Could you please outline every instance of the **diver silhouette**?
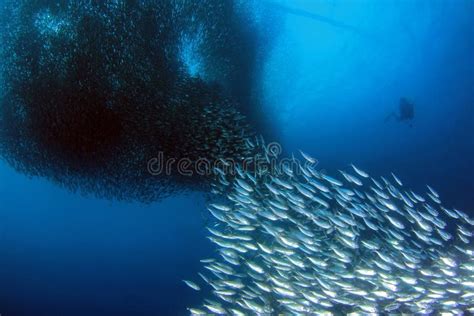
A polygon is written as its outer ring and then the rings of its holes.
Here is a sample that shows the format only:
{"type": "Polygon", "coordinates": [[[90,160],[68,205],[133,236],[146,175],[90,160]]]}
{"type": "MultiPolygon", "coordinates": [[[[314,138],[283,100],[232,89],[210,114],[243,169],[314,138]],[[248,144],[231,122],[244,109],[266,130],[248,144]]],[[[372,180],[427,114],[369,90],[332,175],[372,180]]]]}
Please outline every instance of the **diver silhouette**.
{"type": "MultiPolygon", "coordinates": [[[[393,118],[400,122],[405,121],[412,121],[414,117],[414,106],[407,98],[403,97],[401,97],[399,103],[399,113],[392,112],[385,118],[384,122],[386,122],[393,118]]],[[[412,127],[412,125],[410,122],[410,127],[412,127]]]]}

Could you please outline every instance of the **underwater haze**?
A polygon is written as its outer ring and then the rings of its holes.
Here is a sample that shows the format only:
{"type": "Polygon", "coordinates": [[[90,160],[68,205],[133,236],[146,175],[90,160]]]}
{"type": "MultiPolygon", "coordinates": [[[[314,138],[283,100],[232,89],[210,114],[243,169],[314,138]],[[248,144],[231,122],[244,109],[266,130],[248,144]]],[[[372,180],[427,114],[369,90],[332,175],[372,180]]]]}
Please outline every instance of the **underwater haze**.
{"type": "MultiPolygon", "coordinates": [[[[264,120],[256,134],[266,134],[266,142],[277,141],[287,156],[302,150],[316,159],[318,169],[342,179],[338,170],[348,170],[352,163],[374,177],[397,175],[404,185],[416,192],[426,192],[426,184],[435,189],[446,207],[461,210],[472,218],[474,213],[474,2],[470,0],[381,0],[320,0],[258,0],[259,8],[272,13],[267,16],[249,12],[249,19],[267,18],[266,25],[278,25],[274,28],[261,28],[273,42],[263,47],[266,51],[257,53],[259,74],[252,84],[258,86],[264,120]],[[406,98],[414,108],[414,116],[403,120],[399,108],[401,98],[406,98]]],[[[214,220],[207,210],[208,195],[202,188],[179,191],[157,201],[139,201],[103,198],[87,192],[72,192],[68,186],[44,177],[21,173],[5,158],[0,163],[0,314],[4,316],[39,315],[188,315],[188,307],[200,306],[211,290],[194,291],[181,280],[197,279],[197,273],[203,271],[200,259],[216,257],[217,247],[209,240],[206,226],[214,220]]],[[[206,70],[200,69],[199,56],[187,63],[192,77],[206,77],[206,70]]],[[[248,96],[242,96],[238,102],[250,102],[248,96]]],[[[241,112],[251,117],[242,106],[241,112]]],[[[2,32],[11,31],[2,27],[2,32]]]]}
{"type": "Polygon", "coordinates": [[[429,183],[443,191],[443,196],[458,207],[468,211],[473,207],[474,197],[466,192],[473,191],[474,115],[474,3],[470,1],[292,1],[290,5],[331,19],[347,26],[339,27],[334,23],[325,23],[315,18],[304,18],[297,14],[287,15],[285,29],[267,65],[265,82],[268,110],[275,114],[284,136],[284,148],[291,152],[302,149],[316,156],[325,169],[339,169],[351,162],[356,163],[382,176],[392,169],[415,188],[429,183]],[[384,122],[385,116],[397,109],[400,97],[409,98],[415,105],[415,116],[412,122],[398,124],[393,121],[384,122]]]}

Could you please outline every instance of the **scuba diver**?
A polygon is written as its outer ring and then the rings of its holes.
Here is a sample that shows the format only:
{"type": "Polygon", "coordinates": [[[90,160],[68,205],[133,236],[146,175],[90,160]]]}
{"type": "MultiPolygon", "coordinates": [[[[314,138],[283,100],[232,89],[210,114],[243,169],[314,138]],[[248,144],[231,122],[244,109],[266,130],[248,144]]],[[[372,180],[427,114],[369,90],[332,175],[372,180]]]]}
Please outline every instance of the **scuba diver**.
{"type": "MultiPolygon", "coordinates": [[[[409,121],[413,120],[414,116],[414,106],[407,98],[403,97],[401,97],[399,103],[399,111],[398,115],[394,112],[390,113],[385,119],[385,122],[389,121],[391,118],[395,118],[396,120],[400,122],[405,121],[409,121]]],[[[410,127],[412,127],[412,125],[410,122],[410,127]]]]}

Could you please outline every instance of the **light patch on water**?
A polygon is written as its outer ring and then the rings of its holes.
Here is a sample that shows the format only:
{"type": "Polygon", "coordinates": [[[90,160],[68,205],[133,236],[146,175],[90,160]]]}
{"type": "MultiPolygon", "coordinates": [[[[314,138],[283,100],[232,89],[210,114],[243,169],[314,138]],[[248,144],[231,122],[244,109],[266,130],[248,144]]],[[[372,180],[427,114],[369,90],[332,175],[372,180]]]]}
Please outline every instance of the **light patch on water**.
{"type": "Polygon", "coordinates": [[[196,34],[187,34],[183,36],[181,40],[180,51],[180,59],[184,66],[186,71],[191,77],[200,78],[204,79],[205,75],[204,70],[203,58],[200,52],[203,42],[203,32],[201,27],[196,34]]]}
{"type": "Polygon", "coordinates": [[[67,21],[56,16],[51,13],[50,10],[44,10],[37,14],[35,22],[35,26],[41,35],[47,36],[58,35],[62,31],[69,25],[67,21]]]}

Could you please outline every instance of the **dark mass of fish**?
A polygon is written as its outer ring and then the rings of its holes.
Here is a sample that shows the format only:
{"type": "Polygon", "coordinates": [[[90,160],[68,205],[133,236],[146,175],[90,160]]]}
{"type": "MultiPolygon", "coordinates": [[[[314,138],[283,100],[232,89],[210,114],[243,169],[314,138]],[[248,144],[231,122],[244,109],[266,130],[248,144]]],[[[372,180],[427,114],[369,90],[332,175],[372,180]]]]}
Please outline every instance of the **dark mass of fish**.
{"type": "Polygon", "coordinates": [[[217,168],[213,191],[216,199],[207,207],[214,221],[208,226],[209,238],[217,247],[217,257],[201,260],[205,265],[200,281],[185,281],[192,289],[212,292],[213,298],[205,299],[201,307],[188,309],[192,315],[377,315],[381,314],[430,315],[441,313],[445,315],[459,315],[474,310],[474,247],[472,242],[474,222],[465,212],[443,206],[438,193],[428,185],[424,194],[416,193],[403,185],[395,174],[377,179],[353,165],[336,177],[325,174],[313,168],[315,159],[302,152],[302,162],[293,158],[293,167],[269,168],[270,162],[275,158],[261,141],[246,141],[249,149],[259,147],[267,164],[252,170],[244,170],[238,166],[234,174],[217,168]]]}
{"type": "Polygon", "coordinates": [[[79,0],[7,0],[2,2],[1,23],[0,156],[17,170],[29,175],[45,177],[71,190],[95,194],[101,197],[125,200],[153,201],[187,188],[200,188],[208,182],[201,177],[183,177],[176,172],[162,177],[149,175],[147,161],[163,152],[166,159],[179,159],[184,157],[193,161],[202,157],[212,162],[221,156],[238,160],[249,155],[242,139],[266,125],[258,97],[258,77],[262,58],[270,41],[264,25],[249,18],[249,12],[258,7],[258,1],[168,0],[119,0],[101,1],[79,0]],[[190,74],[182,55],[191,42],[203,75],[190,74]]]}

